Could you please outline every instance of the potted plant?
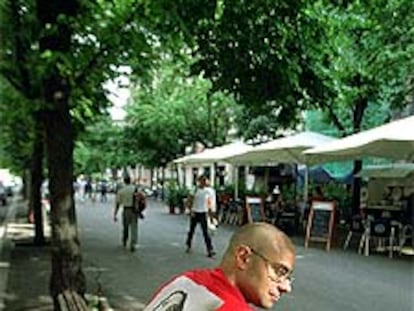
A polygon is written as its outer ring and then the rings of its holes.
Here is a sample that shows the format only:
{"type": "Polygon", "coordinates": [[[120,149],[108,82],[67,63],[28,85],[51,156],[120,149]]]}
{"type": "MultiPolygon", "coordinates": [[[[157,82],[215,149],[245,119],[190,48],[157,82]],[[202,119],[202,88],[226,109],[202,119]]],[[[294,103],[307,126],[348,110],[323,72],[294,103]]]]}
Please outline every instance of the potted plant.
{"type": "Polygon", "coordinates": [[[185,212],[185,208],[186,200],[189,194],[189,190],[185,187],[178,187],[176,191],[178,192],[176,193],[177,199],[177,205],[181,214],[182,214],[185,212]]]}
{"type": "Polygon", "coordinates": [[[179,206],[179,202],[178,187],[176,183],[177,182],[171,181],[167,184],[167,202],[169,209],[169,213],[171,214],[175,214],[175,208],[179,206]]]}

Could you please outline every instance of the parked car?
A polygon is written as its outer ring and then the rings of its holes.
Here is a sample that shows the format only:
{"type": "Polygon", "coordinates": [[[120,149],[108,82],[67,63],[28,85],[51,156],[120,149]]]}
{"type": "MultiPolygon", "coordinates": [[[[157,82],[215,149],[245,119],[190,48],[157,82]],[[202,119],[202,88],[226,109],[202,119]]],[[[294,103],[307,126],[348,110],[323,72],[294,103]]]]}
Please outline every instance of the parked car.
{"type": "Polygon", "coordinates": [[[6,188],[2,182],[0,182],[0,201],[2,206],[5,206],[7,203],[7,193],[6,188]]]}

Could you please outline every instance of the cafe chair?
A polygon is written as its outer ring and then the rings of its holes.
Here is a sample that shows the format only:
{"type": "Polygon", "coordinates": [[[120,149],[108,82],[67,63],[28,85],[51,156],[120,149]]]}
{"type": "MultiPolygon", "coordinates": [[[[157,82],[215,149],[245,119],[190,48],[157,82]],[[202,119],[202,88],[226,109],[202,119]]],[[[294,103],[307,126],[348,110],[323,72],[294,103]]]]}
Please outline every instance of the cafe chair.
{"type": "Polygon", "coordinates": [[[399,250],[400,254],[409,255],[414,255],[414,250],[413,252],[414,246],[414,240],[413,242],[414,236],[413,227],[411,224],[407,224],[402,227],[401,232],[399,243],[399,250]],[[407,245],[407,242],[411,242],[411,243],[407,245]]]}
{"type": "Polygon", "coordinates": [[[399,243],[399,254],[402,255],[414,256],[414,193],[412,193],[410,197],[410,204],[405,207],[405,211],[402,217],[402,227],[400,232],[399,243]]]}
{"type": "Polygon", "coordinates": [[[371,242],[376,243],[376,250],[380,251],[388,249],[389,251],[389,257],[392,258],[393,254],[395,235],[395,226],[393,226],[391,218],[376,218],[368,217],[367,226],[366,228],[364,246],[365,244],[364,255],[369,256],[371,242]]]}
{"type": "Polygon", "coordinates": [[[349,226],[348,232],[344,243],[343,248],[345,250],[347,249],[351,241],[351,240],[354,235],[359,235],[360,237],[358,252],[359,253],[361,254],[364,243],[366,236],[366,231],[365,220],[362,216],[358,215],[352,217],[349,226]]]}
{"type": "Polygon", "coordinates": [[[229,203],[229,207],[227,213],[226,222],[231,225],[240,225],[242,220],[242,207],[241,202],[240,202],[236,200],[234,201],[230,201],[229,203]]]}

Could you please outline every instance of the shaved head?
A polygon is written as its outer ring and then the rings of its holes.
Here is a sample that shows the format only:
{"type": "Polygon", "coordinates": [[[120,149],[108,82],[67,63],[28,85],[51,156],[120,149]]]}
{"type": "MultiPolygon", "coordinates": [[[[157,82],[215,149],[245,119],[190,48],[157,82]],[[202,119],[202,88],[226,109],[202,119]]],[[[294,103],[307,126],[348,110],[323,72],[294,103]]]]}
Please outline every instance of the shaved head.
{"type": "Polygon", "coordinates": [[[253,224],[248,224],[240,228],[231,238],[226,254],[232,254],[239,245],[247,245],[261,251],[269,251],[279,253],[288,252],[295,253],[295,246],[286,234],[271,224],[265,223],[251,223],[253,224]]]}
{"type": "Polygon", "coordinates": [[[247,301],[255,305],[266,309],[270,309],[283,293],[290,292],[292,288],[290,282],[283,278],[277,275],[279,270],[283,274],[291,274],[294,268],[295,260],[295,246],[287,235],[273,225],[262,222],[246,224],[237,230],[231,238],[223,258],[219,266],[227,277],[230,283],[239,289],[247,301]],[[273,277],[269,276],[273,272],[273,277]]]}

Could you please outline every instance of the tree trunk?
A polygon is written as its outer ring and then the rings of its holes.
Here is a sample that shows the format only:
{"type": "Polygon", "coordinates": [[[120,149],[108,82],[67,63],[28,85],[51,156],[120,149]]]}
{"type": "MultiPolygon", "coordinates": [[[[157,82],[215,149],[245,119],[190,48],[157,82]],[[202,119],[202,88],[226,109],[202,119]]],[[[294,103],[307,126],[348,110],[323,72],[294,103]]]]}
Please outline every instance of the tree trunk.
{"type": "Polygon", "coordinates": [[[31,181],[30,170],[29,168],[25,168],[24,172],[23,185],[22,192],[23,200],[28,200],[26,199],[30,198],[30,189],[31,181]]]}
{"type": "Polygon", "coordinates": [[[362,161],[357,159],[354,163],[353,176],[354,176],[353,180],[352,195],[352,215],[356,215],[359,214],[360,204],[361,181],[361,177],[355,177],[355,176],[362,168],[362,161]]]}
{"type": "Polygon", "coordinates": [[[41,189],[43,178],[42,167],[43,155],[44,157],[43,149],[44,143],[42,130],[40,122],[36,122],[35,137],[32,157],[31,176],[30,198],[29,199],[30,213],[33,213],[34,217],[35,230],[34,245],[44,245],[45,241],[43,228],[42,207],[42,200],[41,189]]]}
{"type": "Polygon", "coordinates": [[[161,174],[161,181],[162,185],[161,194],[161,200],[164,201],[165,199],[165,168],[164,166],[160,169],[162,169],[161,174]]]}
{"type": "MultiPolygon", "coordinates": [[[[353,176],[354,176],[353,180],[352,195],[352,214],[358,214],[360,209],[360,203],[361,181],[361,177],[355,177],[355,175],[361,170],[362,166],[362,160],[355,160],[354,163],[353,176]]],[[[354,110],[353,119],[353,125],[354,133],[358,133],[361,129],[361,125],[365,110],[368,105],[368,99],[364,97],[358,99],[354,110]]],[[[358,75],[357,80],[358,85],[360,85],[359,77],[358,75]]]]}
{"type": "Polygon", "coordinates": [[[178,165],[176,164],[174,164],[174,170],[175,174],[176,182],[178,186],[178,187],[182,187],[182,185],[180,183],[179,172],[178,165]]]}
{"type": "Polygon", "coordinates": [[[142,180],[143,178],[141,169],[141,165],[139,165],[133,164],[135,165],[130,167],[134,169],[133,170],[137,176],[136,175],[136,179],[139,184],[142,183],[143,183],[142,180]]]}
{"type": "Polygon", "coordinates": [[[115,180],[119,179],[118,178],[118,168],[111,168],[112,179],[115,180]]]}
{"type": "Polygon", "coordinates": [[[152,166],[150,169],[150,186],[152,190],[154,187],[154,169],[152,166]]]}
{"type": "Polygon", "coordinates": [[[76,222],[73,188],[73,136],[69,102],[71,96],[70,79],[62,69],[66,67],[62,56],[71,52],[71,47],[73,31],[70,24],[65,17],[71,17],[75,18],[80,10],[80,1],[76,0],[57,1],[53,0],[36,0],[36,13],[41,27],[40,31],[39,48],[40,52],[50,52],[54,57],[45,63],[45,69],[42,77],[41,96],[43,103],[43,110],[40,111],[45,133],[46,150],[48,169],[51,212],[51,251],[52,271],[50,281],[50,292],[55,304],[55,309],[59,311],[58,296],[66,290],[75,291],[83,296],[85,292],[86,282],[81,266],[82,260],[76,222]]]}
{"type": "Polygon", "coordinates": [[[52,264],[52,272],[50,282],[50,288],[51,294],[55,301],[60,293],[66,290],[73,290],[82,295],[85,293],[86,287],[85,277],[83,273],[81,265],[82,261],[79,238],[76,224],[76,220],[72,181],[73,179],[73,140],[72,127],[68,104],[61,102],[58,110],[50,111],[45,114],[44,122],[46,131],[46,139],[48,163],[52,230],[51,248],[52,264]]]}

